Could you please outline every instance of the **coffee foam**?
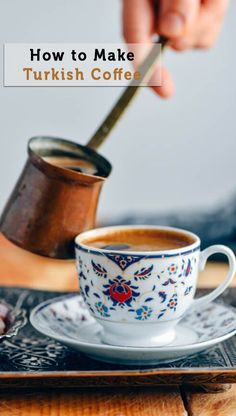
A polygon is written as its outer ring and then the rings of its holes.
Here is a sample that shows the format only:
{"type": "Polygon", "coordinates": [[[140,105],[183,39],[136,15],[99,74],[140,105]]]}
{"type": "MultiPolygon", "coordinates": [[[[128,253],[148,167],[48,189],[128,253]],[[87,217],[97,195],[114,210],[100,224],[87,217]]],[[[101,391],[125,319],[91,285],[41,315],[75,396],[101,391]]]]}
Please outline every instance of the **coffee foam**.
{"type": "Polygon", "coordinates": [[[194,237],[186,233],[178,231],[165,229],[135,228],[130,228],[121,229],[117,228],[116,230],[106,230],[94,236],[84,237],[81,243],[90,247],[118,251],[156,251],[176,249],[186,247],[192,244],[196,241],[194,237]]]}

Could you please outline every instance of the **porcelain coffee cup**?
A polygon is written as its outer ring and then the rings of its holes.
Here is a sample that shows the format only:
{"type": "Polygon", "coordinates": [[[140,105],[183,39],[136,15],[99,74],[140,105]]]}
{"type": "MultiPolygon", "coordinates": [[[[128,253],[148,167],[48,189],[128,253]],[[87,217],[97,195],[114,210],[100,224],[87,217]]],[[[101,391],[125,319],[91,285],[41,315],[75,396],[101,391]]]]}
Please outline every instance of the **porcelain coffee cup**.
{"type": "Polygon", "coordinates": [[[75,240],[76,259],[81,293],[92,315],[102,326],[102,342],[113,345],[142,347],[151,346],[162,346],[170,344],[175,338],[177,324],[191,308],[201,308],[201,306],[214,300],[226,289],[232,280],[235,272],[235,256],[231,249],[223,245],[213,245],[200,252],[200,240],[198,236],[188,231],[168,227],[134,226],[117,226],[91,230],[78,235],[75,240]],[[190,238],[192,244],[179,248],[156,251],[131,251],[106,249],[93,247],[88,241],[98,237],[102,237],[119,230],[127,230],[125,229],[166,230],[176,232],[190,238]],[[194,299],[199,271],[204,270],[207,259],[215,253],[222,253],[227,257],[229,264],[229,270],[223,282],[208,294],[196,299],[194,299]]]}

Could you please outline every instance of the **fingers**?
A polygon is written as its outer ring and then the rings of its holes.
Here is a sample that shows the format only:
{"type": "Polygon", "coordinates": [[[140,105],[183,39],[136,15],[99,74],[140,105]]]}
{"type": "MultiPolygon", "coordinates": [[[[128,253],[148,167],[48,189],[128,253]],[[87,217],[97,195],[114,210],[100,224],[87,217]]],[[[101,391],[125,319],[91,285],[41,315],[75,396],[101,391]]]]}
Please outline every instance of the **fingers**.
{"type": "Polygon", "coordinates": [[[221,21],[224,16],[229,3],[229,0],[202,0],[202,4],[203,8],[215,13],[216,17],[221,21]]]}
{"type": "Polygon", "coordinates": [[[224,17],[227,9],[228,4],[228,0],[205,0],[202,5],[200,14],[199,19],[199,24],[195,30],[195,39],[193,39],[193,43],[195,47],[204,49],[209,48],[213,46],[218,36],[221,29],[224,17]]]}
{"type": "MultiPolygon", "coordinates": [[[[175,88],[173,80],[169,72],[165,67],[161,67],[161,77],[162,79],[161,86],[152,86],[153,91],[163,98],[168,98],[172,96],[175,88]]],[[[158,76],[158,70],[156,70],[153,74],[151,78],[150,84],[154,85],[156,83],[155,81],[155,77],[158,76]]]]}
{"type": "MultiPolygon", "coordinates": [[[[123,31],[124,37],[127,43],[152,43],[152,34],[157,33],[168,37],[170,46],[174,49],[180,51],[190,48],[208,48],[212,46],[217,38],[222,25],[223,19],[228,6],[229,0],[123,0],[123,31]],[[158,5],[158,18],[156,14],[155,5],[158,5]]],[[[174,84],[168,71],[164,67],[162,70],[162,87],[152,87],[160,96],[165,97],[172,95],[174,88],[174,84]]],[[[158,70],[153,72],[152,81],[154,85],[158,75],[158,70]]],[[[142,60],[139,55],[139,62],[142,60]]]]}
{"type": "Polygon", "coordinates": [[[189,31],[196,20],[199,12],[200,4],[200,0],[160,0],[160,6],[157,27],[158,32],[167,37],[171,39],[186,36],[189,31]]]}
{"type": "Polygon", "coordinates": [[[150,0],[123,0],[123,35],[127,43],[147,43],[151,42],[152,36],[154,29],[154,20],[153,5],[150,0]]]}
{"type": "Polygon", "coordinates": [[[228,4],[228,0],[202,0],[200,7],[194,21],[188,31],[183,35],[178,37],[171,40],[171,44],[172,48],[178,51],[182,51],[191,48],[200,48],[204,49],[209,48],[213,46],[219,34],[223,21],[224,16],[227,9],[228,4]]]}
{"type": "MultiPolygon", "coordinates": [[[[127,43],[145,43],[150,44],[152,41],[152,37],[155,32],[155,21],[154,4],[153,0],[123,0],[123,34],[124,38],[127,43]]],[[[162,68],[162,86],[151,88],[159,95],[165,98],[171,96],[175,87],[168,71],[164,68],[162,68]]],[[[142,61],[143,57],[146,53],[145,48],[138,48],[136,51],[136,64],[142,61]]],[[[151,78],[150,84],[158,84],[159,78],[159,73],[160,69],[155,69],[151,78]]]]}

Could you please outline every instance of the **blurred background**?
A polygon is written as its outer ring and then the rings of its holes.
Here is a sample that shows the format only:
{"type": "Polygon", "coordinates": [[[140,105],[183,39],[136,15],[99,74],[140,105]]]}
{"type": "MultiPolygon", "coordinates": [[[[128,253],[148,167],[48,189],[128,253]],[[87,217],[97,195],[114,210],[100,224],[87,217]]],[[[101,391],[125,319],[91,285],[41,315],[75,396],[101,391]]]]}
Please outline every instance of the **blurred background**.
{"type": "MultiPolygon", "coordinates": [[[[235,162],[236,144],[235,140],[236,84],[235,80],[236,66],[236,55],[234,51],[236,3],[232,0],[220,39],[213,50],[179,53],[168,51],[164,57],[165,63],[171,71],[176,83],[176,92],[172,100],[163,101],[150,90],[144,87],[100,152],[110,160],[114,167],[112,175],[104,187],[99,208],[99,218],[108,222],[130,213],[163,213],[181,210],[211,209],[228,197],[236,189],[235,162]]],[[[85,144],[121,92],[119,87],[76,88],[68,87],[34,88],[4,87],[1,82],[0,93],[1,122],[0,127],[1,146],[0,159],[0,210],[8,197],[26,159],[26,144],[29,137],[40,134],[69,138],[85,144]]],[[[1,9],[0,20],[0,37],[2,45],[6,42],[122,42],[121,0],[55,0],[35,2],[28,0],[0,0],[1,9]]]]}

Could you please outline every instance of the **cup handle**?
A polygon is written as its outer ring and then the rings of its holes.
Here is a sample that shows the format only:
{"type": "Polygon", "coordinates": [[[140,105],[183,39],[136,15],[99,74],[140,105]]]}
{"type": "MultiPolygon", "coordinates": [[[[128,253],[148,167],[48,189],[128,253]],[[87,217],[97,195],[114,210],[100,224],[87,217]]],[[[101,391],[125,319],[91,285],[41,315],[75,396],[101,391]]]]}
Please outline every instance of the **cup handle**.
{"type": "Polygon", "coordinates": [[[208,303],[212,301],[222,294],[231,282],[234,276],[236,268],[236,262],[234,253],[231,249],[223,245],[214,245],[207,248],[200,253],[199,267],[199,271],[203,271],[205,267],[208,257],[216,253],[221,253],[225,255],[228,259],[229,265],[229,269],[227,274],[224,280],[218,287],[208,294],[201,297],[193,300],[191,307],[198,307],[204,304],[208,303]]]}

